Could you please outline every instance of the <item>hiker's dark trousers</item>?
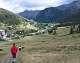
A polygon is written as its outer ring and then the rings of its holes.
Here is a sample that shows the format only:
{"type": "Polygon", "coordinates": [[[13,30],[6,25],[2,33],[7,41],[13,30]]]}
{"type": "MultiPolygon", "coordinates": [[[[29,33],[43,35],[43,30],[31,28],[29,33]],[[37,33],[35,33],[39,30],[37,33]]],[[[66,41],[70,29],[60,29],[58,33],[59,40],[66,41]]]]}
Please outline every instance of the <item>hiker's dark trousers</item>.
{"type": "Polygon", "coordinates": [[[16,58],[16,54],[14,53],[12,53],[13,58],[16,58]]]}

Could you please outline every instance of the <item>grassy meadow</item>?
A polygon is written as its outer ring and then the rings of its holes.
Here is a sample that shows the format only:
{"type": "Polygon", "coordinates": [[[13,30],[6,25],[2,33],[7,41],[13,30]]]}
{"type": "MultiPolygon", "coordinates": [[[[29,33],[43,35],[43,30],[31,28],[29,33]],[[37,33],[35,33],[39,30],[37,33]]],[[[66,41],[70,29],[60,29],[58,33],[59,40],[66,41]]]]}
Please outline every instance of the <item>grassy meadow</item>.
{"type": "MultiPolygon", "coordinates": [[[[62,34],[61,36],[61,34],[53,35],[45,34],[41,35],[27,36],[23,38],[16,40],[18,39],[15,39],[11,41],[0,42],[1,47],[2,45],[3,51],[0,51],[0,61],[2,58],[5,59],[5,55],[6,55],[8,54],[10,45],[14,42],[18,45],[16,46],[19,46],[21,44],[24,48],[20,53],[18,60],[18,62],[16,63],[80,63],[80,34],[78,33],[79,34],[66,35],[62,34]]],[[[59,34],[61,32],[60,30],[59,34]]]]}

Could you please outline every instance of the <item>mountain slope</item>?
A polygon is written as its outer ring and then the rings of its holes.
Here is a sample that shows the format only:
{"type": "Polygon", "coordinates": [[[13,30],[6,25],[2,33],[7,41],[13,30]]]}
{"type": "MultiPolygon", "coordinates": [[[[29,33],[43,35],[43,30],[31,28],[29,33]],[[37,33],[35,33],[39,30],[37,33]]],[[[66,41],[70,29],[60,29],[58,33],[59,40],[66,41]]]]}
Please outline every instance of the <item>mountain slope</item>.
{"type": "Polygon", "coordinates": [[[30,11],[26,10],[18,14],[26,18],[31,19],[36,19],[36,16],[39,12],[39,10],[34,11],[30,11]]]}
{"type": "Polygon", "coordinates": [[[23,21],[24,19],[22,17],[18,16],[15,14],[7,10],[0,8],[0,22],[8,25],[16,25],[20,24],[22,18],[23,21]]]}
{"type": "Polygon", "coordinates": [[[36,21],[41,22],[64,22],[69,20],[70,22],[70,20],[73,21],[75,21],[72,19],[77,19],[76,15],[78,14],[78,19],[80,19],[80,17],[78,13],[80,12],[80,1],[75,1],[71,3],[66,5],[62,5],[58,7],[53,8],[55,7],[53,7],[47,8],[39,12],[39,13],[36,18],[36,21]],[[71,16],[74,15],[76,17],[71,16]],[[67,19],[68,18],[70,19],[67,19]]]}
{"type": "Polygon", "coordinates": [[[24,28],[29,29],[36,29],[38,28],[34,26],[34,22],[32,22],[29,20],[22,17],[11,12],[7,10],[0,8],[0,28],[4,28],[8,26],[15,26],[17,29],[17,27],[21,29],[26,29],[24,28]]]}
{"type": "Polygon", "coordinates": [[[58,20],[63,17],[60,15],[63,15],[62,11],[56,8],[57,7],[53,8],[55,7],[49,7],[51,8],[47,8],[39,12],[39,13],[36,17],[36,21],[41,22],[49,22],[56,21],[56,19],[58,20]]]}
{"type": "Polygon", "coordinates": [[[64,20],[61,20],[65,22],[65,23],[68,22],[79,24],[80,24],[80,12],[78,12],[76,13],[62,19],[64,20]]]}
{"type": "Polygon", "coordinates": [[[58,7],[58,9],[62,9],[64,7],[63,13],[66,14],[63,16],[63,20],[62,20],[63,22],[74,22],[74,23],[80,23],[80,1],[78,0],[78,1],[75,1],[70,4],[67,4],[68,5],[60,6],[60,7],[58,7]],[[61,7],[62,7],[62,8],[61,7]]]}

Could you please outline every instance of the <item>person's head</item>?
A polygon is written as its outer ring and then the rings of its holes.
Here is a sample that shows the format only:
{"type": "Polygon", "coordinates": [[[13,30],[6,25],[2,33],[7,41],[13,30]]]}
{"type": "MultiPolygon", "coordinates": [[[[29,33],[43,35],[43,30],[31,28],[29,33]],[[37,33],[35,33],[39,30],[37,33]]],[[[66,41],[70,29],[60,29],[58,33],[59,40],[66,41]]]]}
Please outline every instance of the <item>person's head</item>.
{"type": "Polygon", "coordinates": [[[17,44],[13,43],[13,47],[14,46],[17,44]]]}

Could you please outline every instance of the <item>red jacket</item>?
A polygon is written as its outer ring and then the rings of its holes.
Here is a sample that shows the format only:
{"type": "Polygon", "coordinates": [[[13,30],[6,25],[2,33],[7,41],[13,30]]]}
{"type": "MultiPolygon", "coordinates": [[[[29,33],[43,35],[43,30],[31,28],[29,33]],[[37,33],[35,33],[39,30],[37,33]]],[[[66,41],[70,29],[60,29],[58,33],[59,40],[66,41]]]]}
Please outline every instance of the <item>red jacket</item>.
{"type": "Polygon", "coordinates": [[[17,45],[13,45],[11,48],[11,52],[12,54],[16,54],[18,50],[19,49],[15,46],[17,45]]]}

